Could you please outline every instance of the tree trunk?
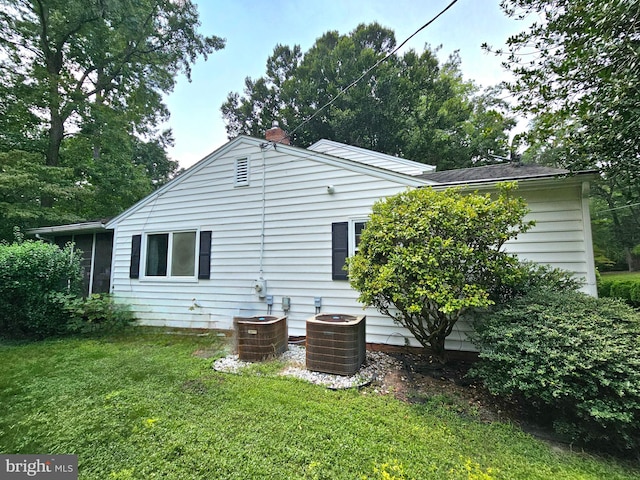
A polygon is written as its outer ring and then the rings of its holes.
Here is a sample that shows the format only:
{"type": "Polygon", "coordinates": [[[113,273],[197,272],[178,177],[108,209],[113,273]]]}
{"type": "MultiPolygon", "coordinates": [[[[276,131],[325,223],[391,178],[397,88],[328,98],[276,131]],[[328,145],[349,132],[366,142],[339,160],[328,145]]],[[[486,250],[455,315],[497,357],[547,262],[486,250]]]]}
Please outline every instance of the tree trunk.
{"type": "Polygon", "coordinates": [[[632,253],[630,248],[626,247],[624,250],[629,272],[633,272],[640,271],[640,257],[632,253]]]}
{"type": "MultiPolygon", "coordinates": [[[[60,111],[60,95],[58,91],[58,73],[50,71],[50,83],[49,87],[50,105],[49,109],[50,117],[50,126],[48,134],[48,141],[45,160],[48,167],[57,167],[59,164],[59,157],[61,144],[64,137],[64,119],[60,111]]],[[[50,208],[53,206],[54,200],[50,195],[42,195],[41,200],[41,207],[50,208]]]]}
{"type": "Polygon", "coordinates": [[[447,360],[445,345],[446,336],[436,335],[431,338],[430,343],[431,350],[433,355],[442,365],[446,364],[447,360]]]}
{"type": "MultiPolygon", "coordinates": [[[[51,124],[49,131],[47,149],[45,158],[47,167],[57,167],[59,163],[59,153],[63,137],[64,137],[64,128],[63,121],[60,115],[55,115],[52,111],[51,124]]],[[[49,208],[53,207],[54,202],[54,198],[44,193],[41,197],[40,202],[42,207],[49,208]]]]}
{"type": "MultiPolygon", "coordinates": [[[[613,196],[610,189],[603,197],[610,209],[611,218],[613,223],[613,230],[614,236],[621,245],[628,244],[624,229],[618,215],[617,206],[613,199],[613,196]]],[[[634,268],[633,256],[630,247],[626,246],[623,247],[625,258],[629,271],[635,271],[634,268]]]]}
{"type": "Polygon", "coordinates": [[[61,115],[57,112],[51,111],[51,123],[48,138],[48,145],[46,155],[46,166],[58,167],[59,163],[59,154],[62,141],[64,137],[64,123],[61,115]]]}
{"type": "Polygon", "coordinates": [[[103,91],[101,87],[104,83],[104,77],[103,68],[99,66],[97,69],[97,77],[95,99],[96,111],[98,113],[96,118],[94,114],[94,122],[95,122],[92,134],[93,138],[93,146],[92,148],[94,160],[99,160],[101,155],[101,143],[102,123],[102,119],[101,117],[102,113],[101,109],[103,101],[103,91]]]}

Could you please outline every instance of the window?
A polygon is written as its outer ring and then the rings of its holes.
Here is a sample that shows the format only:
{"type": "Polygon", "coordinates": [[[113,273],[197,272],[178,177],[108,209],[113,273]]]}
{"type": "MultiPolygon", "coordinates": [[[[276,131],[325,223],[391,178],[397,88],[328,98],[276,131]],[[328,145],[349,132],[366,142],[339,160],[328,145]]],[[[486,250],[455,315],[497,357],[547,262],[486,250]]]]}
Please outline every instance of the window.
{"type": "Polygon", "coordinates": [[[361,239],[361,235],[366,225],[366,220],[353,220],[349,222],[340,222],[332,224],[332,280],[348,280],[348,274],[344,267],[347,257],[356,253],[361,239]]]}
{"type": "Polygon", "coordinates": [[[142,249],[142,235],[133,235],[132,240],[130,278],[140,278],[140,263],[144,266],[143,276],[150,278],[194,278],[197,270],[199,279],[210,279],[211,243],[211,231],[201,231],[199,235],[199,245],[196,240],[197,231],[187,231],[185,232],[155,233],[146,235],[144,249],[142,249]]]}
{"type": "Polygon", "coordinates": [[[147,236],[146,263],[145,276],[167,276],[167,258],[169,234],[156,234],[147,236]]]}
{"type": "Polygon", "coordinates": [[[249,185],[249,165],[248,158],[243,158],[235,160],[235,186],[245,186],[249,185]]]}
{"type": "Polygon", "coordinates": [[[156,277],[163,277],[167,276],[176,277],[189,277],[194,276],[196,252],[195,248],[196,242],[196,232],[181,232],[177,233],[173,233],[151,234],[147,236],[146,263],[145,276],[156,277]]]}
{"type": "Polygon", "coordinates": [[[366,225],[366,221],[355,221],[351,224],[353,224],[353,234],[354,236],[352,244],[353,246],[353,252],[354,254],[358,252],[361,239],[362,233],[366,225]]]}
{"type": "Polygon", "coordinates": [[[141,260],[144,254],[144,276],[151,278],[194,278],[196,266],[198,266],[198,279],[207,280],[211,278],[211,230],[202,230],[200,234],[199,248],[196,252],[196,232],[155,233],[146,235],[146,248],[142,253],[142,235],[132,235],[131,240],[131,262],[129,268],[129,278],[140,278],[140,268],[141,260]]]}
{"type": "Polygon", "coordinates": [[[173,236],[171,272],[171,276],[193,276],[195,273],[195,267],[196,237],[195,232],[186,232],[182,233],[175,233],[173,236]]]}

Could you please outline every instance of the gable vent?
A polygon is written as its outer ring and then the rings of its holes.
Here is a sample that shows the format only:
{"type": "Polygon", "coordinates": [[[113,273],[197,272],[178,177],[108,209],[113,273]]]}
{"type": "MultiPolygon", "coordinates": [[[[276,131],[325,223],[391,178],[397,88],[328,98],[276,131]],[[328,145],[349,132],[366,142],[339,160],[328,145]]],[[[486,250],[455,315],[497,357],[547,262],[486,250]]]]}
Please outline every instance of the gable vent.
{"type": "Polygon", "coordinates": [[[235,186],[244,186],[249,185],[249,164],[247,158],[236,159],[235,168],[235,186]]]}

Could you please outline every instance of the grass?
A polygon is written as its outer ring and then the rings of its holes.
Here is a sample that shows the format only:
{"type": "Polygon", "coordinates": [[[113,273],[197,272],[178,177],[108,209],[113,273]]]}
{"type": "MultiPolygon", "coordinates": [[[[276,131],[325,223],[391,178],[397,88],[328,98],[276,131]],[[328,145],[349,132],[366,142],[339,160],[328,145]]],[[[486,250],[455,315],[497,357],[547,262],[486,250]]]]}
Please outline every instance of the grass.
{"type": "Polygon", "coordinates": [[[602,276],[610,280],[627,280],[640,281],[640,272],[601,272],[602,276]]]}
{"type": "Polygon", "coordinates": [[[438,399],[421,405],[408,405],[388,396],[377,395],[373,390],[335,392],[295,379],[269,375],[275,368],[260,369],[262,375],[249,374],[235,375],[214,372],[211,367],[213,359],[192,355],[195,350],[223,351],[217,338],[137,333],[119,337],[55,340],[24,344],[0,344],[0,453],[31,453],[78,454],[80,479],[387,479],[624,479],[638,478],[640,470],[620,461],[555,449],[523,433],[516,426],[500,423],[486,424],[438,399]]]}

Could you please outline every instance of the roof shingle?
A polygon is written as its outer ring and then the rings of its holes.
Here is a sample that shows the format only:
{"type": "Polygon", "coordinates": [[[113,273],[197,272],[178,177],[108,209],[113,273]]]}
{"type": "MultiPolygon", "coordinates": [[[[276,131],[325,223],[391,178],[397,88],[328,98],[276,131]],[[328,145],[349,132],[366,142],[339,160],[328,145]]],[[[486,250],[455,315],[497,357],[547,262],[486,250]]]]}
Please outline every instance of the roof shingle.
{"type": "Polygon", "coordinates": [[[420,175],[417,177],[445,184],[457,184],[487,181],[494,181],[543,177],[551,177],[569,174],[569,170],[533,164],[509,163],[503,163],[494,165],[466,168],[436,172],[432,172],[420,175]]]}

